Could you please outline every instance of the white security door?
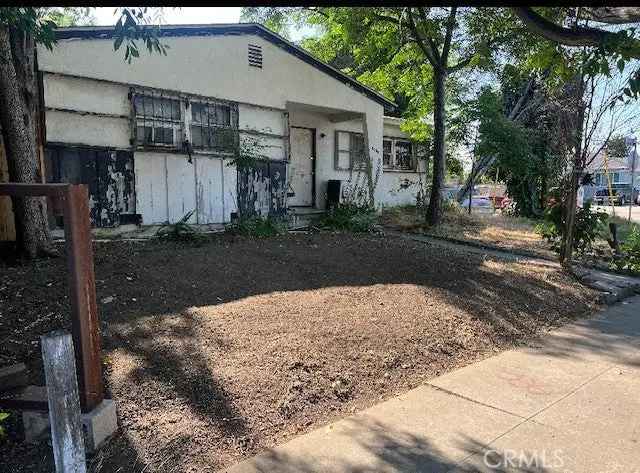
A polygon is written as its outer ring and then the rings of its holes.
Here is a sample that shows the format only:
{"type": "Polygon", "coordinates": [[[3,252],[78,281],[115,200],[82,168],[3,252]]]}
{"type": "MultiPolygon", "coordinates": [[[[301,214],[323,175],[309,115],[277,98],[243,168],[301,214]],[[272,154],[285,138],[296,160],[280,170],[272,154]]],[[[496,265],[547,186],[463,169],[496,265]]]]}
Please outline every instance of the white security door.
{"type": "Polygon", "coordinates": [[[313,157],[314,145],[313,141],[315,134],[313,129],[301,128],[292,127],[290,136],[291,148],[289,168],[289,189],[288,206],[313,206],[314,155],[313,157]]]}

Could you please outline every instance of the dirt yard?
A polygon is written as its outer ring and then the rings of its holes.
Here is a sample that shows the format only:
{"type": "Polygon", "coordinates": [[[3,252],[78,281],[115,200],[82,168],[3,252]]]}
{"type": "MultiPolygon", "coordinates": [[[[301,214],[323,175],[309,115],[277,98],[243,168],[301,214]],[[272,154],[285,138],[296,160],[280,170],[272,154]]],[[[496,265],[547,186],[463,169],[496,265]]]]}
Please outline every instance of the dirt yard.
{"type": "Polygon", "coordinates": [[[557,259],[556,254],[551,250],[551,245],[540,236],[535,230],[535,222],[527,218],[504,216],[500,213],[494,213],[476,209],[469,216],[464,209],[445,213],[442,223],[436,227],[430,228],[424,224],[424,218],[416,213],[415,207],[398,207],[390,209],[383,213],[382,220],[383,225],[389,228],[397,230],[418,233],[465,242],[478,243],[510,251],[516,251],[550,259],[557,259]]]}
{"type": "MultiPolygon", "coordinates": [[[[551,327],[592,312],[594,293],[549,267],[508,263],[387,237],[321,233],[256,240],[221,235],[200,246],[153,242],[115,242],[96,245],[96,270],[98,299],[102,322],[105,381],[119,411],[120,433],[90,461],[93,472],[207,472],[234,463],[267,447],[414,387],[434,376],[528,340],[551,327]]],[[[0,365],[27,360],[37,382],[41,382],[38,335],[69,323],[65,265],[63,258],[24,266],[0,266],[0,365]]],[[[28,446],[8,438],[0,447],[1,471],[42,472],[53,470],[49,445],[28,446]]]]}

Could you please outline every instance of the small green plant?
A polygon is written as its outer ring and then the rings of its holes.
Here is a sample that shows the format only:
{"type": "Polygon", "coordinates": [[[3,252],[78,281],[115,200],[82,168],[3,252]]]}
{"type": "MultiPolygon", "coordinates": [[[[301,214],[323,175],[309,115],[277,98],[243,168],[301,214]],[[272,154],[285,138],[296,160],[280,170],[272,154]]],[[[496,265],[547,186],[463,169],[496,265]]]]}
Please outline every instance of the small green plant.
{"type": "Polygon", "coordinates": [[[0,411],[0,439],[6,436],[6,433],[5,429],[2,424],[8,417],[9,419],[10,414],[6,412],[0,411]]]}
{"type": "Polygon", "coordinates": [[[372,232],[375,228],[377,221],[377,217],[375,211],[370,207],[366,205],[348,204],[342,204],[328,211],[326,215],[321,219],[319,223],[321,227],[334,230],[355,232],[360,233],[372,232]]]}
{"type": "Polygon", "coordinates": [[[187,223],[196,211],[194,209],[186,214],[177,222],[173,224],[165,224],[157,231],[156,236],[167,240],[179,242],[200,242],[206,237],[193,226],[187,223]]]}
{"type": "MultiPolygon", "coordinates": [[[[595,211],[591,211],[591,203],[587,202],[583,207],[577,210],[575,218],[575,226],[574,245],[575,249],[578,254],[584,254],[591,250],[593,245],[609,216],[605,212],[595,211]]],[[[560,252],[564,229],[564,218],[561,204],[556,202],[545,210],[543,221],[537,224],[535,228],[538,233],[544,238],[551,243],[552,247],[556,252],[560,252]]]]}
{"type": "Polygon", "coordinates": [[[640,226],[635,226],[620,247],[620,251],[621,255],[615,259],[613,264],[616,269],[629,271],[635,274],[640,274],[640,226]]]}
{"type": "Polygon", "coordinates": [[[460,204],[454,199],[443,199],[442,206],[443,212],[458,215],[464,212],[464,210],[460,204]]]}
{"type": "Polygon", "coordinates": [[[280,218],[270,216],[265,218],[257,216],[254,217],[242,218],[236,222],[229,224],[225,227],[225,231],[232,234],[240,235],[257,238],[263,238],[275,236],[282,234],[286,232],[286,223],[280,218]]]}

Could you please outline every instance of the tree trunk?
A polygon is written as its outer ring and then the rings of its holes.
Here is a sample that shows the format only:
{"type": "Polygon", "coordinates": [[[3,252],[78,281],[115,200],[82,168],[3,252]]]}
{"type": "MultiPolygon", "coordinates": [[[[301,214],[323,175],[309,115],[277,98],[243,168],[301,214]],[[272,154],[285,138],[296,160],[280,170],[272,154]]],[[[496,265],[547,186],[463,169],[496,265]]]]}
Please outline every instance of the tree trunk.
{"type": "Polygon", "coordinates": [[[445,86],[447,75],[447,71],[434,67],[434,147],[432,184],[426,222],[430,225],[436,225],[440,223],[442,216],[442,193],[446,170],[445,115],[445,86]]]}
{"type": "Polygon", "coordinates": [[[576,101],[575,148],[574,157],[566,200],[566,210],[564,236],[561,248],[560,259],[562,266],[566,269],[571,267],[574,246],[575,226],[575,221],[577,206],[577,192],[584,165],[582,142],[585,108],[583,100],[584,88],[584,77],[582,74],[578,79],[576,95],[576,101]]]}
{"type": "MultiPolygon", "coordinates": [[[[35,70],[35,43],[30,35],[11,30],[7,27],[0,25],[0,121],[7,160],[10,182],[39,183],[39,167],[36,143],[36,108],[37,94],[35,70]]],[[[39,197],[26,197],[13,199],[13,206],[16,222],[16,239],[19,251],[32,258],[41,255],[52,255],[46,212],[46,199],[39,197]]]]}

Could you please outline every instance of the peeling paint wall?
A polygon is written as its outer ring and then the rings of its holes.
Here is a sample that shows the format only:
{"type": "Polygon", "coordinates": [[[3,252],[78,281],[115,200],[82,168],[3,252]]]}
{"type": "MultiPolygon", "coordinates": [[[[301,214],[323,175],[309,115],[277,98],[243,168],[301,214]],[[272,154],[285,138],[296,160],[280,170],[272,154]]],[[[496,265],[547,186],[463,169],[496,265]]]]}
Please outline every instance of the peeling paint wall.
{"type": "MultiPolygon", "coordinates": [[[[296,109],[292,109],[290,113],[290,125],[316,129],[316,206],[322,209],[326,208],[327,184],[329,180],[342,180],[343,184],[357,179],[357,171],[351,172],[349,170],[335,169],[334,163],[335,143],[335,130],[363,133],[363,120],[352,120],[335,123],[329,120],[329,116],[325,114],[296,109]]],[[[378,120],[375,114],[369,114],[369,125],[367,129],[369,134],[370,150],[374,164],[374,170],[381,168],[383,127],[382,116],[378,120]]],[[[375,197],[377,205],[395,205],[396,201],[409,200],[410,192],[402,192],[400,198],[390,193],[396,180],[396,176],[389,176],[381,170],[375,197]]],[[[384,129],[384,135],[404,137],[398,126],[384,129]]],[[[412,181],[418,177],[417,173],[409,172],[403,174],[412,181]]],[[[360,182],[365,182],[363,173],[360,182]]]]}
{"type": "Polygon", "coordinates": [[[284,216],[286,209],[286,193],[287,189],[286,176],[286,166],[284,162],[271,161],[258,163],[255,168],[239,170],[237,187],[238,197],[238,211],[242,217],[265,216],[284,216]]]}
{"type": "Polygon", "coordinates": [[[46,151],[47,182],[61,183],[87,184],[89,189],[89,206],[92,225],[98,227],[114,227],[124,223],[133,223],[135,219],[134,161],[132,152],[126,151],[97,150],[92,148],[82,148],[58,146],[49,146],[46,151]]]}
{"type": "MultiPolygon", "coordinates": [[[[327,182],[331,179],[337,179],[347,183],[351,179],[355,179],[355,172],[351,173],[347,170],[337,170],[334,166],[335,140],[335,131],[363,132],[362,120],[355,120],[333,123],[326,114],[312,112],[300,110],[291,110],[290,115],[291,126],[298,126],[316,129],[316,200],[318,208],[325,208],[326,204],[327,182]]],[[[425,162],[419,162],[417,171],[399,171],[386,169],[381,171],[376,190],[376,205],[389,206],[415,204],[416,200],[416,195],[425,177],[425,162]]],[[[385,119],[377,133],[382,141],[382,135],[409,139],[406,134],[400,130],[398,119],[385,119]]],[[[371,146],[380,149],[383,144],[378,145],[373,131],[369,129],[371,146]]],[[[380,160],[373,159],[381,166],[380,160]]]]}

